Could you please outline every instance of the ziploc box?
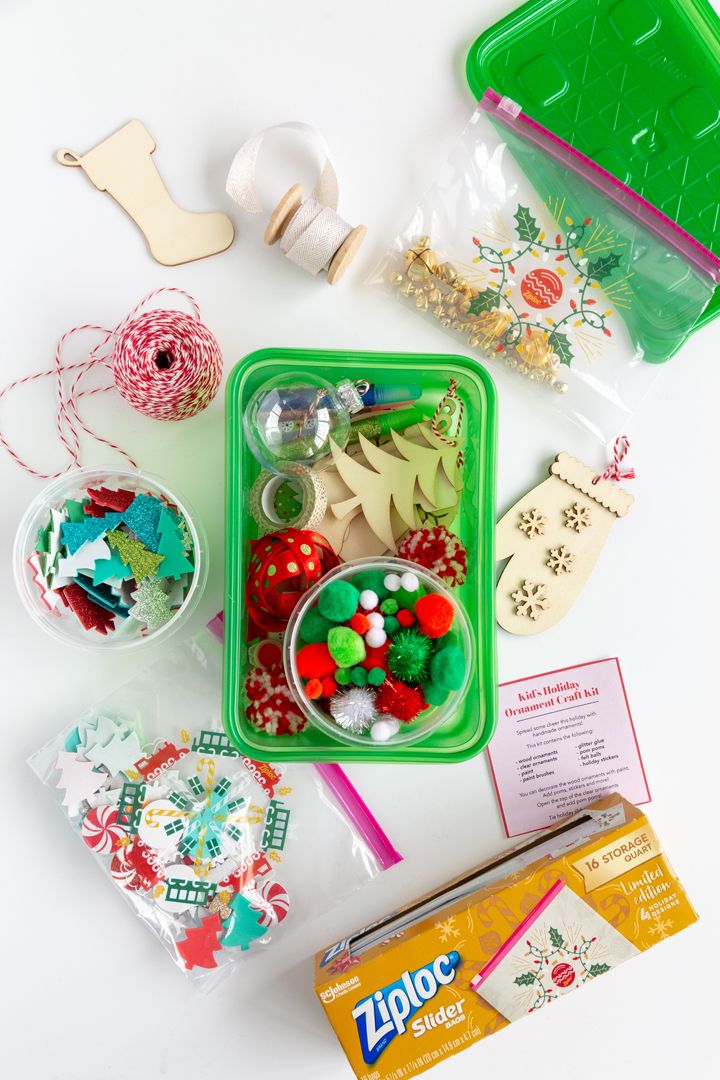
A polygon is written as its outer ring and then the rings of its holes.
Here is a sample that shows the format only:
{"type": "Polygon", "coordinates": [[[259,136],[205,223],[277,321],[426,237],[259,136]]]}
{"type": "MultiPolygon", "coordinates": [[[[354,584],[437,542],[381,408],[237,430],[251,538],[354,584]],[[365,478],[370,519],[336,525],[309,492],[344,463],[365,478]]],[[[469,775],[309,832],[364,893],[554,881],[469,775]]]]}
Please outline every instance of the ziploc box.
{"type": "Polygon", "coordinates": [[[553,829],[496,857],[319,954],[316,961],[316,992],[359,1080],[398,1080],[421,1073],[432,1065],[604,975],[623,962],[696,921],[697,916],[644,813],[615,793],[598,801],[553,829]]]}

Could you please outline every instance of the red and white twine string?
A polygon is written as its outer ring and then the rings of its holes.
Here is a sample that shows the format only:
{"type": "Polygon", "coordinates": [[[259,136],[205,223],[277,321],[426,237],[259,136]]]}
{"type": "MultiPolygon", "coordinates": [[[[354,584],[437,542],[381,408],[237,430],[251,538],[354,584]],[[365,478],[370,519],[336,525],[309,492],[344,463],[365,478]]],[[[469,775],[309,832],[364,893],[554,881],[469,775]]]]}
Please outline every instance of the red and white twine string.
{"type": "MultiPolygon", "coordinates": [[[[458,391],[457,379],[451,378],[446,393],[438,405],[431,420],[431,430],[437,439],[451,446],[456,446],[461,436],[464,414],[464,402],[458,391]],[[444,434],[439,428],[439,421],[444,408],[444,402],[448,399],[454,400],[458,403],[457,416],[454,436],[450,437],[444,434]]],[[[458,464],[461,469],[465,461],[461,448],[458,452],[458,464]]]]}
{"type": "Polygon", "coordinates": [[[55,376],[58,402],[56,421],[57,434],[70,459],[66,467],[55,473],[43,473],[29,465],[14,449],[0,429],[0,443],[21,468],[42,479],[55,479],[80,463],[80,431],[120,454],[136,469],[136,463],[126,450],[92,430],[80,416],[77,405],[80,398],[116,389],[138,411],[157,419],[178,420],[193,415],[205,407],[217,392],[222,376],[222,358],[217,341],[201,321],[199,308],[192,296],[180,288],[164,287],[150,293],[112,330],[89,323],[75,327],[64,334],[57,343],[53,368],[12,381],[0,393],[0,401],[20,385],[55,376]],[[93,332],[103,336],[84,359],[69,364],[62,361],[63,352],[70,338],[84,332],[93,332]],[[192,314],[161,308],[139,314],[148,304],[162,294],[177,294],[189,304],[192,314]],[[111,370],[113,384],[88,388],[80,388],[88,373],[98,366],[111,370]],[[168,368],[161,368],[156,361],[161,352],[172,358],[168,368]],[[68,390],[64,378],[71,372],[76,372],[68,390]]]}
{"type": "Polygon", "coordinates": [[[615,441],[613,448],[613,458],[611,462],[603,473],[594,478],[593,484],[597,484],[602,479],[617,481],[628,479],[634,479],[636,474],[634,468],[626,469],[621,468],[622,463],[630,448],[630,442],[626,435],[620,435],[615,441]]]}

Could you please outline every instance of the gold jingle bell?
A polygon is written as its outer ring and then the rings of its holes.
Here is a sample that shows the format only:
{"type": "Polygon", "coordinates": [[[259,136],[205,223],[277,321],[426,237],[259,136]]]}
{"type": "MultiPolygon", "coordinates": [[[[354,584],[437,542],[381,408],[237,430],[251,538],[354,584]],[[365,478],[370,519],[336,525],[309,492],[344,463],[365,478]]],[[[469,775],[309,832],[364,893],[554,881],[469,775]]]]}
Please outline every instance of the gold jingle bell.
{"type": "Polygon", "coordinates": [[[406,251],[405,256],[407,264],[406,271],[409,278],[414,281],[424,281],[435,273],[437,266],[437,258],[434,252],[429,248],[429,238],[424,236],[418,238],[417,243],[406,251]]]}
{"type": "Polygon", "coordinates": [[[532,378],[540,378],[550,380],[559,365],[546,332],[539,330],[530,330],[529,334],[518,343],[517,350],[521,357],[521,364],[524,372],[532,378]]]}
{"type": "Polygon", "coordinates": [[[512,321],[512,317],[509,312],[493,309],[480,312],[473,321],[472,328],[472,334],[474,339],[485,347],[499,344],[512,321]]]}

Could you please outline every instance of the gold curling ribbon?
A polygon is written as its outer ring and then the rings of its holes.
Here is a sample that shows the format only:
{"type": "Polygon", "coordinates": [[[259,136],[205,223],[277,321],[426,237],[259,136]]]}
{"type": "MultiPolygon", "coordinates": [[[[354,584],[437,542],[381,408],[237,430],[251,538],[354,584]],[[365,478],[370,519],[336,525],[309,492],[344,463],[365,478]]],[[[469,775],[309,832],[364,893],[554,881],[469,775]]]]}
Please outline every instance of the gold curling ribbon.
{"type": "Polygon", "coordinates": [[[615,838],[605,845],[587,854],[570,865],[583,877],[586,894],[622,875],[630,872],[636,867],[662,854],[662,847],[651,826],[647,822],[632,832],[615,838]]]}

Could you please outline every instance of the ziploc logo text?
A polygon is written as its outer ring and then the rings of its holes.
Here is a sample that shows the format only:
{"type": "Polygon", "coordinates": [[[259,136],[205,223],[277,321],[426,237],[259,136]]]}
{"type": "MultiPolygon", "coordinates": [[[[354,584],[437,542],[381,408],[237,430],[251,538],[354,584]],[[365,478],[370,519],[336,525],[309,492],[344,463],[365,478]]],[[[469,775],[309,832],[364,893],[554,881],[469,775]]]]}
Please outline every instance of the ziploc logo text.
{"type": "Polygon", "coordinates": [[[455,978],[457,966],[460,958],[457,951],[438,956],[431,962],[411,972],[405,971],[398,980],[380,989],[358,1002],[351,1015],[356,1022],[363,1058],[366,1064],[373,1064],[395,1036],[405,1033],[407,1020],[436,995],[441,986],[450,984],[455,978]]]}

